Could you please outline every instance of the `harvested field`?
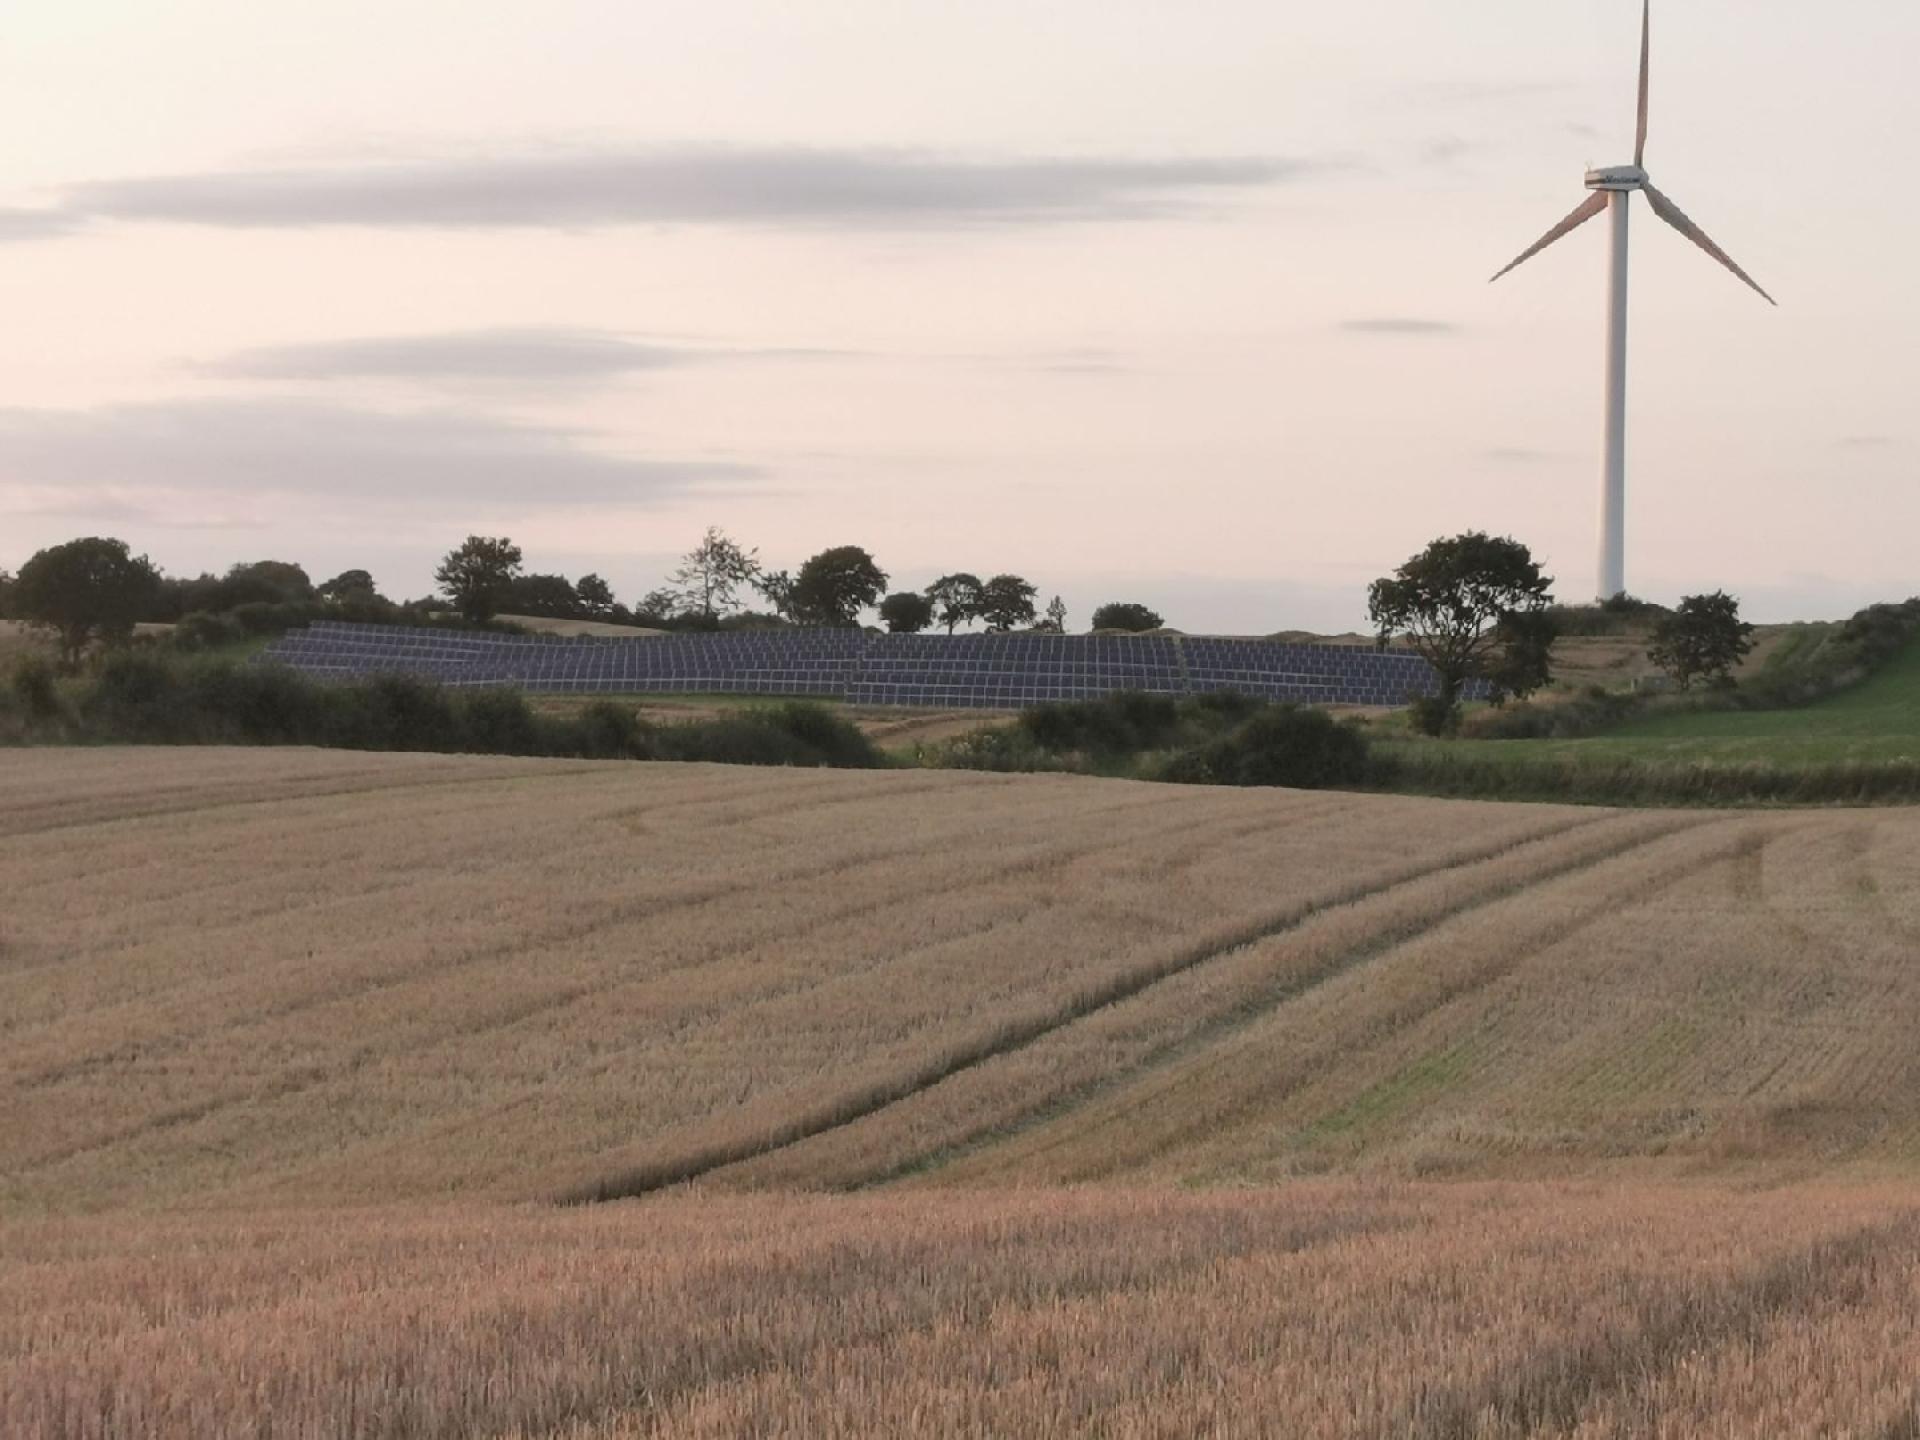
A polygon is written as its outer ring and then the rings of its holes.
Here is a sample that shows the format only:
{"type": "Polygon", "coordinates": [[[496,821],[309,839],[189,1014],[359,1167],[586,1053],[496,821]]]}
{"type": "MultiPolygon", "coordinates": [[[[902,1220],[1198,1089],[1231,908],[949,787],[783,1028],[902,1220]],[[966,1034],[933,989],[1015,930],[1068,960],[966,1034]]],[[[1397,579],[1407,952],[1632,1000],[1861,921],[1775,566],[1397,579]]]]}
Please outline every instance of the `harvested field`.
{"type": "Polygon", "coordinates": [[[1920,1434],[1920,1057],[1920,812],[1625,812],[948,772],[829,772],[309,751],[47,750],[7,753],[0,788],[0,1435],[41,1437],[888,1436],[1709,1437],[1920,1434]]]}
{"type": "Polygon", "coordinates": [[[1390,1186],[1308,1181],[1273,1192],[1084,1191],[800,1197],[680,1197],[578,1211],[478,1206],[30,1222],[0,1227],[0,1426],[10,1434],[75,1436],[465,1437],[1007,1436],[1438,1437],[1709,1440],[1768,1435],[1905,1436],[1920,1422],[1920,1211],[1910,1190],[1808,1188],[1760,1193],[1664,1187],[1390,1186]]]}
{"type": "Polygon", "coordinates": [[[1918,815],[1913,812],[1666,814],[932,772],[856,773],[306,752],[194,750],[16,751],[0,774],[0,1110],[0,1205],[15,1213],[141,1205],[615,1196],[695,1178],[726,1187],[856,1187],[885,1181],[1273,1179],[1336,1170],[1403,1175],[1910,1173],[1920,1156],[1918,815]]]}

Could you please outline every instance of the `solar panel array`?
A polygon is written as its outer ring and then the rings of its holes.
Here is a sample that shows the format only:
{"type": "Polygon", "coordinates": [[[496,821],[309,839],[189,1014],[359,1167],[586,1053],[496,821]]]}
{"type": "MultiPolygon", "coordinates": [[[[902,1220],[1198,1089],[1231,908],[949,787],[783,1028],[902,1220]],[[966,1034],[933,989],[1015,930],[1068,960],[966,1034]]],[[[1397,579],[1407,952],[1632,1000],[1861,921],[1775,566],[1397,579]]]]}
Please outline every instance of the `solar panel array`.
{"type": "Polygon", "coordinates": [[[1091,698],[1121,690],[1185,694],[1178,649],[1172,636],[1137,637],[1000,634],[953,636],[892,634],[872,637],[849,684],[847,698],[854,703],[1013,708],[1044,702],[1091,698]]]}
{"type": "MultiPolygon", "coordinates": [[[[1191,693],[1236,691],[1265,699],[1315,704],[1400,705],[1415,697],[1438,693],[1438,677],[1422,658],[1408,652],[1357,646],[1323,645],[1217,638],[1184,638],[1182,642],[1191,693]]],[[[1486,683],[1472,680],[1466,688],[1467,699],[1487,699],[1486,683]]]]}
{"type": "Polygon", "coordinates": [[[1415,655],[1366,647],[1169,636],[965,635],[870,635],[856,629],[793,629],[656,636],[558,637],[326,622],[283,635],[259,657],[329,681],[400,672],[454,686],[506,685],[546,693],[715,693],[830,697],[867,705],[1010,708],[1131,690],[1178,695],[1234,690],[1269,699],[1325,704],[1397,705],[1437,689],[1434,672],[1415,655]]]}

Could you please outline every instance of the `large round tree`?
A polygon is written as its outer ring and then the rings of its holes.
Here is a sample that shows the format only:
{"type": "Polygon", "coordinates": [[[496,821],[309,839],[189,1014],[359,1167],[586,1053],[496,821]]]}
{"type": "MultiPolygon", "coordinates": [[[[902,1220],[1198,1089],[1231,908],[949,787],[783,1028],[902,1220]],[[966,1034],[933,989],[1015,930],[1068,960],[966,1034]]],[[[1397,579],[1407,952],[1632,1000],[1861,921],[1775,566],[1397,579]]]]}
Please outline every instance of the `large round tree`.
{"type": "Polygon", "coordinates": [[[1496,698],[1529,694],[1549,681],[1548,654],[1555,631],[1546,610],[1553,586],[1525,545],[1513,539],[1472,532],[1437,540],[1369,588],[1369,612],[1381,645],[1400,637],[1436,671],[1440,693],[1417,704],[1415,714],[1423,729],[1436,734],[1447,728],[1455,716],[1463,687],[1471,679],[1487,680],[1496,698]]]}
{"type": "Polygon", "coordinates": [[[792,618],[805,625],[853,626],[861,610],[876,605],[884,594],[888,577],[864,548],[850,545],[830,548],[808,559],[793,580],[789,600],[792,618]]]}
{"type": "Polygon", "coordinates": [[[89,536],[43,550],[27,561],[10,589],[9,605],[16,617],[56,632],[64,663],[75,664],[90,643],[123,643],[159,598],[160,574],[145,556],[133,556],[124,540],[89,536]]]}

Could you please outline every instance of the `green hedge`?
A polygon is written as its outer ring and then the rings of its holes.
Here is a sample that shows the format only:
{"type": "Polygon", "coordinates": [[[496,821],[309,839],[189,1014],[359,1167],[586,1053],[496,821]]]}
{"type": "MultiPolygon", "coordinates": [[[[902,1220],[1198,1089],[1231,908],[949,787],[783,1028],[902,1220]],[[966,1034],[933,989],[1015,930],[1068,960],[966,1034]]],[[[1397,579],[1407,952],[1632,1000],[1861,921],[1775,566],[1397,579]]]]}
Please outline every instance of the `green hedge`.
{"type": "Polygon", "coordinates": [[[112,653],[90,676],[57,684],[35,664],[16,667],[0,729],[0,737],[16,742],[311,745],[332,748],[670,760],[866,769],[883,763],[878,751],[852,723],[820,706],[794,702],[746,709],[715,720],[656,726],[616,703],[599,700],[569,715],[539,713],[518,690],[452,689],[404,675],[379,675],[351,684],[322,684],[283,667],[191,658],[149,650],[112,653]]]}

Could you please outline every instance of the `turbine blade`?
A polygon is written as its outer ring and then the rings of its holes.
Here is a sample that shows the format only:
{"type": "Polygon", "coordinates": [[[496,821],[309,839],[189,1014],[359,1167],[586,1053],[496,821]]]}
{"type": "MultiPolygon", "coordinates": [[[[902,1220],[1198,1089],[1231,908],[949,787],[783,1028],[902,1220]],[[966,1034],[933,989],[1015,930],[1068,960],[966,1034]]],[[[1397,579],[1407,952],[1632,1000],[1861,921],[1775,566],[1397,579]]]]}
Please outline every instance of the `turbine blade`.
{"type": "Polygon", "coordinates": [[[1643,193],[1658,216],[1705,251],[1771,304],[1777,306],[1777,302],[1722,249],[1666,196],[1649,183],[1643,187],[1643,193]]]}
{"type": "Polygon", "coordinates": [[[1489,283],[1496,281],[1607,208],[1608,200],[1607,191],[1594,191],[1578,207],[1537,242],[1492,277],[1489,283]]]}
{"type": "Polygon", "coordinates": [[[1643,27],[1639,81],[1635,165],[1643,167],[1648,136],[1649,120],[1650,61],[1650,0],[1643,0],[1643,27]]]}

